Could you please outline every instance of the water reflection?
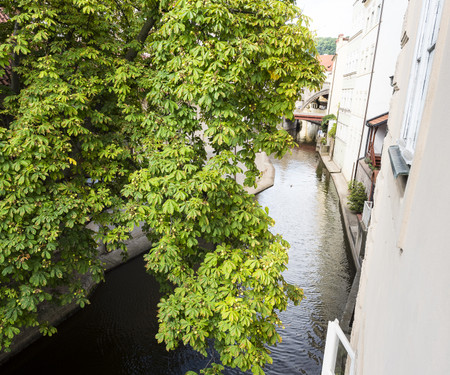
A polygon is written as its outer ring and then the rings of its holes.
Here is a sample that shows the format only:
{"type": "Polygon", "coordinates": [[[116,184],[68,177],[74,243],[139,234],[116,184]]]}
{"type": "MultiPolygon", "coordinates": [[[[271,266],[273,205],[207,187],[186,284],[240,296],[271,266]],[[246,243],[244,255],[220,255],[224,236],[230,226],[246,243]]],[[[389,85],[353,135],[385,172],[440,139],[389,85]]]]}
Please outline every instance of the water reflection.
{"type": "MultiPolygon", "coordinates": [[[[269,207],[271,216],[277,221],[273,231],[280,233],[291,243],[289,267],[285,274],[287,280],[304,288],[306,299],[297,307],[291,306],[282,316],[286,329],[282,331],[283,342],[272,350],[274,361],[266,370],[267,374],[320,374],[327,321],[341,316],[354,272],[350,264],[343,234],[337,195],[329,175],[320,163],[313,147],[301,146],[281,160],[273,160],[276,170],[275,186],[261,193],[258,198],[261,205],[269,207]]],[[[190,370],[197,371],[205,366],[211,358],[206,359],[186,347],[169,353],[154,338],[157,331],[156,306],[159,299],[158,288],[154,279],[145,273],[142,258],[137,258],[107,275],[107,282],[97,289],[92,299],[92,304],[61,325],[56,336],[38,341],[0,369],[1,374],[117,374],[181,375],[190,370]]],[[[226,374],[239,374],[237,370],[227,369],[226,374]]]]}
{"type": "Polygon", "coordinates": [[[315,152],[306,146],[292,149],[292,154],[285,156],[282,161],[272,160],[276,168],[276,178],[274,187],[260,194],[258,199],[261,205],[269,207],[271,216],[275,219],[276,224],[273,230],[282,234],[291,244],[289,255],[289,268],[285,275],[287,280],[304,288],[306,298],[299,307],[292,306],[284,313],[282,318],[287,328],[283,334],[283,343],[274,350],[276,360],[266,373],[273,374],[288,374],[299,373],[312,375],[320,373],[327,322],[341,316],[354,272],[349,260],[347,245],[344,238],[337,194],[329,174],[323,166],[315,152]]]}

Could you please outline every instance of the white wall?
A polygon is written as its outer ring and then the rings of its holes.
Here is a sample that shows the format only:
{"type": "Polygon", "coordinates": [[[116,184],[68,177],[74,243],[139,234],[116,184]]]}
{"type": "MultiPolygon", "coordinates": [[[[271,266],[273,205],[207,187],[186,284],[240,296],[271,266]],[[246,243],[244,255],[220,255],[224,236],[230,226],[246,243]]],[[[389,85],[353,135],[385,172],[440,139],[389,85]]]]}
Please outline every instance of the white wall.
{"type": "Polygon", "coordinates": [[[382,0],[369,0],[364,3],[357,1],[353,5],[354,21],[354,34],[350,40],[347,49],[347,70],[343,76],[341,109],[347,112],[346,116],[340,116],[342,125],[337,128],[337,138],[342,139],[337,144],[335,152],[342,157],[335,161],[342,169],[344,175],[347,180],[351,180],[357,159],[363,156],[367,135],[366,120],[379,115],[388,111],[392,89],[389,78],[393,74],[398,53],[400,49],[400,33],[407,0],[384,1],[378,47],[376,47],[377,42],[379,19],[382,9],[382,0]],[[373,77],[371,82],[372,66],[373,68],[373,77]],[[371,96],[367,104],[369,91],[371,96]],[[345,131],[346,135],[341,133],[345,131]]]}
{"type": "Polygon", "coordinates": [[[385,0],[378,44],[378,51],[375,61],[371,92],[368,110],[367,119],[375,117],[388,111],[393,89],[391,86],[389,77],[394,75],[396,63],[400,50],[400,42],[404,16],[408,1],[404,0],[389,1],[385,0]]]}
{"type": "Polygon", "coordinates": [[[341,33],[338,37],[336,44],[336,53],[333,60],[333,68],[332,75],[330,79],[330,91],[329,98],[328,113],[337,115],[338,110],[341,100],[342,100],[341,95],[344,71],[346,67],[347,61],[348,41],[341,33]]]}
{"type": "Polygon", "coordinates": [[[374,5],[380,2],[380,0],[369,0],[364,4],[358,1],[353,4],[353,29],[354,33],[351,37],[348,44],[347,61],[346,68],[344,72],[342,88],[341,112],[339,116],[340,120],[337,129],[337,137],[342,141],[336,143],[335,154],[341,155],[341,159],[335,162],[342,168],[342,172],[347,180],[350,180],[355,166],[361,139],[361,133],[363,129],[363,123],[369,83],[372,66],[377,27],[378,23],[376,18],[372,14],[372,9],[374,5]]]}

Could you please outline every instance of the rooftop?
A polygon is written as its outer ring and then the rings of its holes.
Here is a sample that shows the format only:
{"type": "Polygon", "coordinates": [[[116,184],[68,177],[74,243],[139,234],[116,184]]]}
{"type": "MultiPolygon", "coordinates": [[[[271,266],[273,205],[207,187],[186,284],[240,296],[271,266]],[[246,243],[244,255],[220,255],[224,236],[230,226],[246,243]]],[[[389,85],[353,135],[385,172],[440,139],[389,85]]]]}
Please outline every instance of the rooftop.
{"type": "Polygon", "coordinates": [[[333,60],[334,55],[320,55],[319,57],[319,61],[322,66],[324,66],[327,72],[331,72],[332,71],[333,63],[332,58],[333,60]]]}
{"type": "MultiPolygon", "coordinates": [[[[5,74],[2,76],[0,76],[0,85],[9,85],[9,76],[11,72],[11,67],[9,66],[10,67],[6,67],[6,74],[5,74]]],[[[3,12],[3,8],[0,7],[0,23],[3,23],[8,21],[9,17],[3,12]]]]}
{"type": "Polygon", "coordinates": [[[8,21],[9,17],[3,12],[3,8],[0,7],[0,23],[3,23],[8,21]]]}

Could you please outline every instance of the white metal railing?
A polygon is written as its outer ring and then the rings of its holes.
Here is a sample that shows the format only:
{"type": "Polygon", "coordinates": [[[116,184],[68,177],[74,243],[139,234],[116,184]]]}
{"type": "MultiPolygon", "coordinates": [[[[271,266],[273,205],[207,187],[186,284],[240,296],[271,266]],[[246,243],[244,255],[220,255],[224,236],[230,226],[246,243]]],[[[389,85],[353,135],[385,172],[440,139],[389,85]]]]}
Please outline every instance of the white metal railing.
{"type": "Polygon", "coordinates": [[[365,225],[366,228],[368,228],[371,216],[371,214],[373,207],[373,202],[369,201],[365,201],[364,203],[364,207],[362,215],[362,220],[365,225]]]}
{"type": "Polygon", "coordinates": [[[331,321],[328,322],[328,328],[327,332],[325,349],[324,353],[322,369],[321,375],[335,375],[336,358],[338,350],[339,342],[341,342],[345,349],[350,359],[350,370],[345,372],[349,375],[355,375],[355,353],[351,347],[350,343],[345,335],[339,325],[339,322],[336,318],[333,322],[331,321]]]}

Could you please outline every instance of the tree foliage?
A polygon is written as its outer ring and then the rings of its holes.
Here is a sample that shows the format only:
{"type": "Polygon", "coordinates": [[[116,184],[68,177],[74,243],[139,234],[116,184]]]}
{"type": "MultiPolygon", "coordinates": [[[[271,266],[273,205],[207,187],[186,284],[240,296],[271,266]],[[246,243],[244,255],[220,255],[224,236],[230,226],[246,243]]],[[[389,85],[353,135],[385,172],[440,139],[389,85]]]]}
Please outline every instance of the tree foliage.
{"type": "Polygon", "coordinates": [[[303,87],[317,88],[323,80],[314,41],[298,9],[288,0],[120,0],[45,0],[12,0],[3,2],[9,21],[1,25],[0,67],[12,67],[11,84],[3,98],[0,137],[0,347],[7,348],[21,327],[39,326],[44,334],[52,331],[39,316],[39,305],[44,301],[65,304],[75,300],[81,305],[87,303],[86,292],[78,276],[88,273],[97,281],[102,279],[103,269],[98,259],[95,240],[101,239],[109,249],[123,248],[132,228],[141,223],[154,244],[146,257],[148,270],[157,275],[166,292],[159,305],[160,330],[156,338],[171,350],[182,342],[205,354],[210,337],[224,364],[258,373],[270,359],[268,346],[280,341],[278,312],[286,309],[289,299],[297,304],[302,299],[302,290],[285,282],[281,272],[286,269],[288,243],[268,230],[274,221],[232,177],[241,171],[238,162],[246,166],[246,185],[253,186],[259,174],[254,162],[256,151],[282,156],[292,143],[288,134],[275,128],[281,116],[292,116],[295,101],[303,87]],[[92,221],[101,226],[97,234],[85,226],[92,221]],[[199,239],[212,245],[205,247],[199,239]]]}
{"type": "Polygon", "coordinates": [[[330,37],[318,37],[317,40],[317,50],[320,55],[334,55],[336,51],[336,38],[330,37]]]}
{"type": "Polygon", "coordinates": [[[333,114],[328,114],[323,117],[321,123],[321,127],[322,131],[326,134],[328,130],[328,126],[330,121],[332,121],[336,122],[337,119],[335,115],[333,114]]]}

